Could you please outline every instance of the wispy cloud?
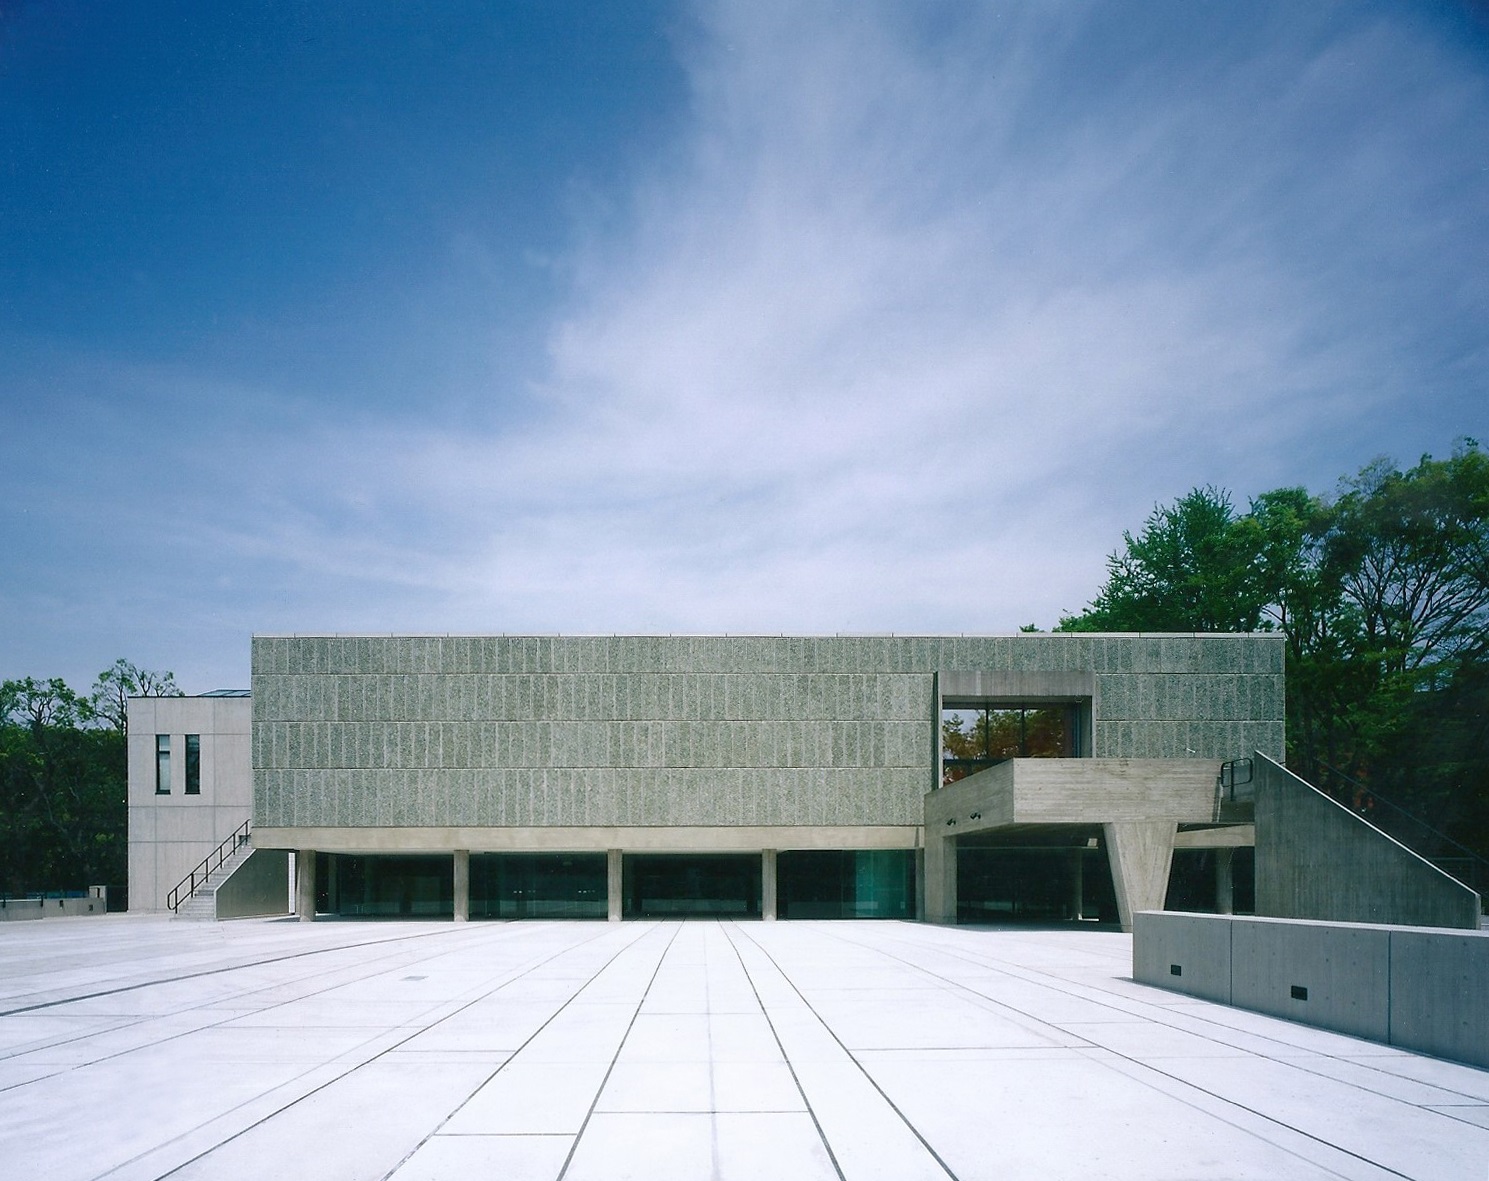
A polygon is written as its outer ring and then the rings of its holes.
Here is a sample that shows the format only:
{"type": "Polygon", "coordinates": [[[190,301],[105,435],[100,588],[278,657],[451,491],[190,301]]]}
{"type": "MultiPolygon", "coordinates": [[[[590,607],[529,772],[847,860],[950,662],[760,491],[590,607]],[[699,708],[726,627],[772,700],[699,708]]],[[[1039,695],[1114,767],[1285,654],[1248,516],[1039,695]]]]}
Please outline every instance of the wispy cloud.
{"type": "Polygon", "coordinates": [[[1149,26],[1132,10],[1038,5],[1008,18],[986,7],[732,5],[703,8],[676,35],[693,101],[677,139],[595,231],[577,220],[542,372],[509,375],[492,393],[517,415],[399,422],[256,396],[212,460],[218,483],[183,496],[225,565],[287,589],[240,600],[247,626],[591,630],[1004,630],[1078,607],[1096,591],[1106,550],[1157,501],[1213,480],[1247,493],[1294,481],[1320,488],[1377,452],[1439,448],[1480,425],[1485,356],[1470,314],[1486,293],[1483,171],[1489,140],[1483,79],[1431,31],[1339,8],[1328,20],[1282,9],[1220,29],[1221,12],[1179,5],[1149,26]]]}

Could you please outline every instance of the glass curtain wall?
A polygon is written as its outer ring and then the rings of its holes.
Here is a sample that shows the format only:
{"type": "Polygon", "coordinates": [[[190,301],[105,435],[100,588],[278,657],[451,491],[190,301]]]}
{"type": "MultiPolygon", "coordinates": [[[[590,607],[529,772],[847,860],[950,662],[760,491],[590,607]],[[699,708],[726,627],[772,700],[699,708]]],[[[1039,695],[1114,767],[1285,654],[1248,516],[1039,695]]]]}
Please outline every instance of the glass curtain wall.
{"type": "Polygon", "coordinates": [[[1073,758],[1080,752],[1080,709],[1072,704],[999,706],[972,701],[950,703],[943,709],[941,726],[942,744],[943,786],[1011,758],[1073,758]]]}
{"type": "Polygon", "coordinates": [[[777,880],[778,916],[783,919],[836,919],[859,918],[903,919],[915,917],[915,859],[914,850],[788,850],[777,854],[777,880]]]}
{"type": "Polygon", "coordinates": [[[1106,849],[1087,846],[1083,837],[1078,844],[959,845],[957,856],[958,921],[962,923],[1058,923],[1091,918],[1105,923],[1117,921],[1116,899],[1106,849]]]}
{"type": "Polygon", "coordinates": [[[625,917],[712,917],[759,918],[761,911],[762,856],[755,854],[627,854],[623,861],[623,913],[625,917]]]}
{"type": "Polygon", "coordinates": [[[453,918],[453,858],[448,855],[369,855],[317,854],[317,911],[347,917],[424,918],[453,918]]]}
{"type": "Polygon", "coordinates": [[[603,919],[607,917],[607,869],[605,853],[547,854],[472,854],[470,860],[470,917],[498,919],[603,919]]]}

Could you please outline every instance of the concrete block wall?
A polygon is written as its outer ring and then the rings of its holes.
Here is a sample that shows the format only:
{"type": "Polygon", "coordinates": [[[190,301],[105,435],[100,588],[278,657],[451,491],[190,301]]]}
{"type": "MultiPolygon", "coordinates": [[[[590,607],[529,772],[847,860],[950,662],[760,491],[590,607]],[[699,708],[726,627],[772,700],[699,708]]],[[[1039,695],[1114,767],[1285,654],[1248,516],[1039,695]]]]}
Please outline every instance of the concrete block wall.
{"type": "Polygon", "coordinates": [[[1489,932],[1460,932],[1435,929],[1147,911],[1135,916],[1133,976],[1138,982],[1420,1052],[1489,1067],[1489,932]]]}
{"type": "Polygon", "coordinates": [[[1481,903],[1477,894],[1261,753],[1255,760],[1256,913],[1270,917],[1478,929],[1481,903]]]}
{"type": "Polygon", "coordinates": [[[254,824],[276,828],[466,826],[741,826],[919,825],[923,794],[939,782],[937,676],[948,669],[1091,673],[1094,756],[1225,759],[1259,748],[1281,754],[1283,643],[1273,636],[1165,636],[1020,635],[997,637],[806,637],[258,636],[252,641],[254,824]]]}

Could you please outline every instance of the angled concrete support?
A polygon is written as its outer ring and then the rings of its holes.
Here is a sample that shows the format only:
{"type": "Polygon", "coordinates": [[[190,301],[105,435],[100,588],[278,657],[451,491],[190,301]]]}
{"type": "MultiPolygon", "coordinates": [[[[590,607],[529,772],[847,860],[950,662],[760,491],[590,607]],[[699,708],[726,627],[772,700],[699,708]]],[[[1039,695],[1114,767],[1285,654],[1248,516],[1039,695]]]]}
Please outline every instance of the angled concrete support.
{"type": "Polygon", "coordinates": [[[1125,932],[1131,932],[1134,913],[1145,910],[1162,910],[1165,899],[1177,825],[1173,822],[1104,823],[1103,830],[1112,872],[1121,928],[1125,932]]]}
{"type": "Polygon", "coordinates": [[[1233,861],[1234,848],[1217,848],[1215,853],[1216,909],[1218,914],[1232,914],[1234,907],[1233,861]]]}
{"type": "Polygon", "coordinates": [[[955,924],[957,920],[957,849],[955,839],[936,836],[928,828],[924,855],[925,897],[925,921],[936,923],[955,924]]]}
{"type": "Polygon", "coordinates": [[[777,851],[773,849],[762,850],[762,920],[773,921],[777,919],[777,851]]]}
{"type": "Polygon", "coordinates": [[[469,881],[470,855],[468,850],[456,849],[453,855],[453,919],[458,922],[467,921],[469,917],[469,881]]]}
{"type": "Polygon", "coordinates": [[[1068,917],[1077,921],[1083,918],[1084,902],[1084,849],[1077,849],[1071,854],[1069,860],[1070,867],[1068,917]]]}
{"type": "Polygon", "coordinates": [[[316,855],[314,850],[302,849],[297,851],[295,859],[296,871],[296,913],[300,921],[314,921],[316,912],[315,877],[316,855]]]}
{"type": "Polygon", "coordinates": [[[607,852],[607,919],[612,922],[618,922],[622,920],[623,872],[622,850],[610,848],[607,852]]]}

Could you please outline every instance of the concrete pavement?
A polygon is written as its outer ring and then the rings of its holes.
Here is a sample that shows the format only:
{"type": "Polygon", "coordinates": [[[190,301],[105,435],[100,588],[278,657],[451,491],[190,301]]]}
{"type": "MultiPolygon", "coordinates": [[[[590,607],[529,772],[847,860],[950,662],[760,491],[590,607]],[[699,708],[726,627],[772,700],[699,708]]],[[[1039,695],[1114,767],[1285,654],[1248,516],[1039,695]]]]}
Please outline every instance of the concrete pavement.
{"type": "Polygon", "coordinates": [[[945,928],[905,923],[314,923],[251,919],[205,926],[132,915],[12,925],[0,930],[0,1158],[5,1176],[54,1180],[237,1177],[410,1181],[484,1175],[515,1179],[886,1178],[1082,1178],[1396,1178],[1489,1179],[1489,1073],[1133,984],[1130,936],[1101,931],[945,928]]]}

